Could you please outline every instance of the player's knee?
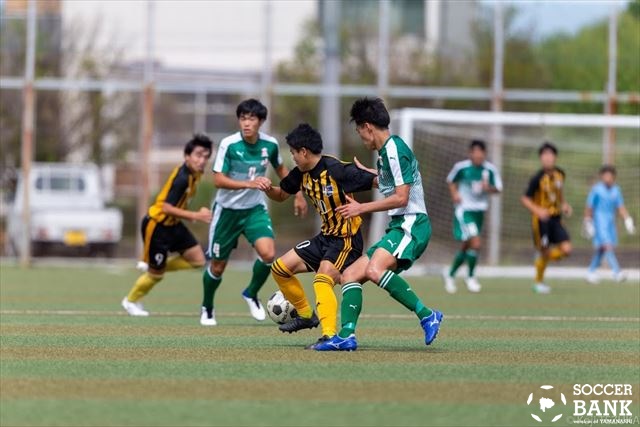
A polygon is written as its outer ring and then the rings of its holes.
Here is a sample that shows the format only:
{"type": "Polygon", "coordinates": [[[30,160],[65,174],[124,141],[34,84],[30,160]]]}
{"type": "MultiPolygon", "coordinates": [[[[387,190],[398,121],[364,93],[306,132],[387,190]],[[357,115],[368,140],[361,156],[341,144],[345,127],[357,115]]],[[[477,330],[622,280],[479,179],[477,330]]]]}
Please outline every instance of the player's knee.
{"type": "Polygon", "coordinates": [[[272,276],[276,276],[284,278],[288,278],[293,277],[291,273],[284,263],[281,258],[278,258],[272,263],[271,268],[271,272],[272,276]]]}
{"type": "Polygon", "coordinates": [[[376,265],[370,262],[367,266],[365,270],[365,274],[367,279],[370,280],[375,283],[379,283],[381,279],[384,272],[385,271],[381,269],[376,265]]]}
{"type": "Polygon", "coordinates": [[[572,251],[572,247],[571,243],[567,242],[566,242],[561,245],[561,249],[565,256],[569,256],[570,255],[572,251]]]}
{"type": "Polygon", "coordinates": [[[275,250],[271,251],[268,251],[259,255],[261,261],[266,264],[270,264],[274,262],[275,256],[275,250]]]}
{"type": "Polygon", "coordinates": [[[224,272],[226,265],[226,263],[220,263],[213,261],[210,264],[210,272],[217,277],[221,277],[224,272]]]}
{"type": "Polygon", "coordinates": [[[479,237],[475,237],[469,241],[469,246],[468,244],[469,249],[477,250],[480,249],[481,245],[481,240],[479,237]]]}

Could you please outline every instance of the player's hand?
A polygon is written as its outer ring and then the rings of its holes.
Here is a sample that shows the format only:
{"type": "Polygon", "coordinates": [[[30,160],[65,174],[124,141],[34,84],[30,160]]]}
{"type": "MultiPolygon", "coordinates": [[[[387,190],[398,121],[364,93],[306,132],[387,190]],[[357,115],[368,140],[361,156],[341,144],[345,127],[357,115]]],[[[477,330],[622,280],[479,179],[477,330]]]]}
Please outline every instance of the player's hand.
{"type": "Polygon", "coordinates": [[[452,200],[454,205],[459,205],[462,201],[462,199],[459,193],[454,193],[456,194],[452,195],[452,200]]]}
{"type": "Polygon", "coordinates": [[[365,166],[354,156],[353,160],[356,167],[360,169],[368,172],[373,174],[377,176],[378,174],[377,170],[372,169],[365,166]]]}
{"type": "Polygon", "coordinates": [[[593,219],[590,217],[585,217],[583,220],[583,225],[582,229],[583,233],[583,236],[588,239],[592,239],[594,237],[595,233],[595,228],[593,223],[593,219]]]}
{"type": "Polygon", "coordinates": [[[337,207],[336,210],[339,213],[345,218],[351,218],[360,215],[362,212],[362,204],[356,201],[356,200],[345,194],[347,200],[347,204],[342,205],[337,207]]]}
{"type": "Polygon", "coordinates": [[[548,210],[543,208],[540,208],[537,213],[538,218],[543,221],[548,221],[551,216],[548,210]]]}
{"type": "Polygon", "coordinates": [[[212,211],[207,208],[203,207],[196,211],[194,216],[194,220],[200,221],[206,223],[210,223],[212,219],[212,211]]]}
{"type": "Polygon", "coordinates": [[[567,203],[565,201],[562,206],[562,210],[563,214],[567,216],[567,217],[571,217],[573,210],[571,206],[567,203]]]}
{"type": "Polygon", "coordinates": [[[307,215],[308,211],[308,206],[306,201],[304,197],[301,192],[298,192],[295,197],[294,200],[294,214],[295,216],[299,216],[303,218],[307,215]]]}
{"type": "Polygon", "coordinates": [[[269,178],[265,177],[257,177],[252,181],[251,181],[254,185],[253,189],[254,188],[258,189],[261,191],[267,191],[271,188],[272,184],[271,180],[269,178]]]}
{"type": "Polygon", "coordinates": [[[635,234],[636,229],[635,228],[634,222],[632,217],[628,216],[627,216],[624,221],[624,224],[628,234],[632,235],[635,234]]]}

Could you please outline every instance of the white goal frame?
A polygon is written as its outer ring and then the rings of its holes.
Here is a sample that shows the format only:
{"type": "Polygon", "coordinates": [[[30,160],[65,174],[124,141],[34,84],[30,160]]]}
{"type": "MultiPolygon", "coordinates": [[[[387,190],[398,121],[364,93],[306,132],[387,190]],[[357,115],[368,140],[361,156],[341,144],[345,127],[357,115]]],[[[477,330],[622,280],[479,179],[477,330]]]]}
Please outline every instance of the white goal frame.
{"type": "MultiPolygon", "coordinates": [[[[502,126],[535,126],[539,127],[566,126],[592,128],[600,128],[604,131],[619,128],[636,129],[640,130],[640,116],[624,115],[537,113],[503,112],[432,109],[404,108],[391,111],[391,131],[398,134],[413,150],[414,128],[415,122],[430,122],[439,124],[484,125],[491,126],[491,141],[488,141],[492,149],[492,161],[498,169],[502,170],[502,151],[503,145],[502,126]]],[[[489,215],[488,258],[490,265],[498,265],[500,249],[501,209],[501,197],[492,197],[492,208],[489,215]]],[[[380,239],[384,232],[388,219],[385,212],[373,213],[369,234],[369,242],[372,243],[380,239]]],[[[605,137],[602,142],[605,150],[607,143],[605,137]]],[[[376,197],[380,197],[380,193],[376,193],[376,197]]]]}

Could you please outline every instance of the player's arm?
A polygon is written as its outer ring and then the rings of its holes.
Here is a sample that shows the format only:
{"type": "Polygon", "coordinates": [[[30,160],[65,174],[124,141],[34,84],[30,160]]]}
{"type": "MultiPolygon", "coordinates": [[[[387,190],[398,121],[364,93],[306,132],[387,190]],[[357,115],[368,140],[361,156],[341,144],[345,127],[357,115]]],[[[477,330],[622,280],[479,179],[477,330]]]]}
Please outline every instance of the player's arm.
{"type": "Polygon", "coordinates": [[[374,177],[374,178],[371,185],[372,188],[378,188],[378,171],[375,169],[369,168],[365,166],[354,156],[354,163],[357,168],[361,170],[369,173],[375,176],[374,177]]]}
{"type": "MultiPolygon", "coordinates": [[[[298,192],[295,194],[294,205],[294,215],[297,216],[305,217],[308,212],[308,207],[307,202],[302,192],[298,192]]],[[[289,170],[284,164],[280,164],[276,169],[276,173],[281,180],[285,178],[289,174],[289,170]]],[[[268,194],[266,195],[271,198],[268,194]]]]}
{"type": "Polygon", "coordinates": [[[343,217],[348,218],[371,212],[387,211],[392,209],[401,208],[407,206],[409,200],[410,186],[409,184],[403,184],[403,185],[395,187],[395,193],[386,198],[365,203],[360,203],[347,195],[345,195],[348,202],[347,204],[337,207],[336,209],[343,217]]]}
{"type": "Polygon", "coordinates": [[[448,185],[449,191],[454,205],[456,205],[460,204],[462,200],[458,190],[458,186],[456,182],[449,182],[448,185]]]}
{"type": "MultiPolygon", "coordinates": [[[[572,207],[566,200],[564,196],[564,185],[559,191],[559,198],[561,205],[561,210],[563,214],[567,216],[571,216],[573,212],[573,208],[572,207]]],[[[565,175],[564,171],[558,169],[562,175],[564,180],[565,175]]]]}
{"type": "Polygon", "coordinates": [[[623,218],[625,227],[629,234],[635,234],[636,228],[635,230],[635,225],[633,219],[630,215],[624,204],[624,200],[620,191],[618,189],[617,206],[618,204],[617,210],[620,216],[623,218]]]}
{"type": "Polygon", "coordinates": [[[526,191],[521,197],[521,202],[524,207],[533,215],[544,221],[549,219],[550,215],[547,209],[537,205],[534,203],[533,198],[537,189],[539,185],[539,182],[543,172],[540,172],[533,177],[530,181],[526,191]]]}
{"type": "Polygon", "coordinates": [[[201,208],[197,211],[191,211],[177,207],[177,205],[184,194],[188,187],[188,177],[179,175],[174,180],[163,204],[162,205],[162,212],[168,215],[182,219],[210,223],[212,218],[212,215],[210,210],[204,207],[201,208]]]}
{"type": "Polygon", "coordinates": [[[271,199],[278,202],[281,202],[287,199],[292,195],[299,193],[301,181],[302,181],[302,175],[298,168],[295,168],[280,181],[280,186],[275,186],[271,185],[271,181],[264,177],[260,177],[256,179],[260,184],[260,189],[271,199]]]}
{"type": "Polygon", "coordinates": [[[354,163],[347,163],[337,162],[331,166],[331,174],[339,183],[342,189],[346,193],[360,192],[370,190],[375,186],[377,186],[377,171],[364,167],[354,156],[354,163]]]}
{"type": "Polygon", "coordinates": [[[213,178],[214,183],[217,188],[230,189],[228,190],[251,189],[259,189],[259,185],[257,184],[255,180],[235,180],[229,177],[223,172],[218,172],[214,171],[213,178]]]}

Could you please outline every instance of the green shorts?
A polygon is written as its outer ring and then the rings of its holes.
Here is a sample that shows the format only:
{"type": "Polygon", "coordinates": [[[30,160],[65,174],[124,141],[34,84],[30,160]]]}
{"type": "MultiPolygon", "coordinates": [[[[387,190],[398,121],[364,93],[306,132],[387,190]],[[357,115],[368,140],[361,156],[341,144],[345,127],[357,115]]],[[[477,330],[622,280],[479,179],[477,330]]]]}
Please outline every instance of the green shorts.
{"type": "Polygon", "coordinates": [[[467,241],[474,237],[478,236],[481,234],[484,217],[484,211],[465,211],[461,208],[457,207],[454,212],[453,230],[454,238],[459,241],[467,241]]]}
{"type": "Polygon", "coordinates": [[[397,261],[397,266],[396,273],[409,269],[414,262],[423,254],[427,247],[431,236],[431,223],[429,217],[425,214],[412,214],[408,215],[393,216],[382,239],[368,249],[367,255],[370,259],[374,252],[379,248],[384,249],[396,257],[397,261]]]}
{"type": "Polygon", "coordinates": [[[250,244],[254,245],[255,241],[264,237],[274,238],[274,234],[271,219],[266,209],[263,205],[259,205],[252,208],[237,210],[224,208],[217,204],[214,204],[213,210],[213,217],[209,231],[209,238],[207,250],[207,256],[215,260],[227,260],[232,252],[237,246],[239,237],[242,233],[250,244]]]}

